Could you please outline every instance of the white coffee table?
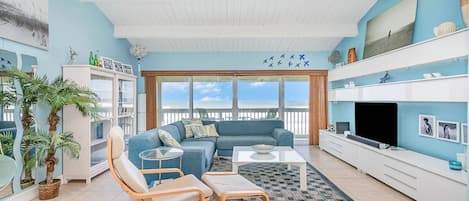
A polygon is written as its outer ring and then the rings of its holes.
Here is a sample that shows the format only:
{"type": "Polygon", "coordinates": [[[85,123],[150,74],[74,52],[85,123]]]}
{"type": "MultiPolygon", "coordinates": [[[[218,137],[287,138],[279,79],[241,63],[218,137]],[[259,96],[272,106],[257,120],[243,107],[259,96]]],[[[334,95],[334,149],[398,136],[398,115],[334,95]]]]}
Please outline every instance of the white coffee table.
{"type": "Polygon", "coordinates": [[[235,146],[233,151],[232,164],[232,171],[238,173],[238,168],[243,165],[253,163],[278,163],[287,164],[290,171],[291,166],[298,166],[300,169],[300,189],[304,191],[307,190],[307,181],[306,183],[307,175],[307,169],[306,162],[295,150],[290,147],[286,146],[276,146],[272,152],[268,154],[258,154],[249,146],[235,146]]]}

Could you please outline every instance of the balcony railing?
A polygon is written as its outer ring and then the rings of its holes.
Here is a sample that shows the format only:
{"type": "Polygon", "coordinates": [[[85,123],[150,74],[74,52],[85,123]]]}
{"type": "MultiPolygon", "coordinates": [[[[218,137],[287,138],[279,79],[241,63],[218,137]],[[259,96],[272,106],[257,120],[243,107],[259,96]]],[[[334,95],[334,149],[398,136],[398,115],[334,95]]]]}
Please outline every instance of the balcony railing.
{"type": "MultiPolygon", "coordinates": [[[[251,120],[274,119],[280,119],[282,115],[281,115],[274,109],[263,109],[258,108],[254,109],[239,109],[237,113],[237,119],[232,109],[203,109],[203,112],[199,112],[199,110],[195,109],[193,114],[193,118],[201,118],[201,115],[206,117],[202,117],[202,119],[220,120],[251,120]]],[[[285,108],[283,114],[283,119],[285,124],[285,128],[289,130],[294,133],[296,138],[307,138],[309,129],[309,110],[306,108],[285,108]]],[[[190,118],[190,113],[188,109],[162,109],[160,115],[161,125],[171,124],[170,123],[178,121],[185,118],[190,118]]]]}

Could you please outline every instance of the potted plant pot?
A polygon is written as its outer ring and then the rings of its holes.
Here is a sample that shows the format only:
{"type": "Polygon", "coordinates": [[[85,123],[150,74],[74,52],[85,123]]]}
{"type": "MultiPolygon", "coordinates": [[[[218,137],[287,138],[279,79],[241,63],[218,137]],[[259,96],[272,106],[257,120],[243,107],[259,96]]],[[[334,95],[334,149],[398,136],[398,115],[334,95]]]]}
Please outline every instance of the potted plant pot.
{"type": "Polygon", "coordinates": [[[47,200],[52,199],[58,197],[60,188],[61,180],[59,179],[54,179],[52,183],[51,184],[47,184],[45,181],[40,183],[39,184],[38,188],[39,190],[39,199],[42,200],[47,200]]]}
{"type": "Polygon", "coordinates": [[[35,181],[34,179],[30,180],[22,180],[21,183],[21,189],[24,189],[29,187],[33,185],[34,185],[35,181]]]}

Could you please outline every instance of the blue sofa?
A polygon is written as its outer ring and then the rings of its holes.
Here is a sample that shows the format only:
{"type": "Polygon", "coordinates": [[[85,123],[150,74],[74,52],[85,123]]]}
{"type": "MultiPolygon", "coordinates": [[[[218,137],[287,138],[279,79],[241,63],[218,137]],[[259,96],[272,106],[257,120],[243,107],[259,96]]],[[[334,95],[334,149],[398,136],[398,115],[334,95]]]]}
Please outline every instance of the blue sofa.
{"type": "MultiPolygon", "coordinates": [[[[184,125],[180,121],[144,132],[145,133],[130,138],[128,150],[130,161],[134,163],[138,168],[141,168],[141,160],[137,154],[145,150],[159,147],[164,145],[159,139],[157,133],[158,129],[162,129],[169,132],[181,145],[184,152],[182,162],[182,169],[185,174],[192,174],[200,179],[202,174],[208,171],[212,164],[212,160],[216,151],[218,156],[232,156],[233,146],[248,146],[256,144],[268,144],[278,146],[288,146],[293,147],[293,133],[285,129],[283,121],[279,120],[251,120],[247,121],[203,121],[203,125],[215,124],[219,137],[196,138],[186,138],[184,125]]],[[[179,167],[179,158],[167,161],[163,161],[162,167],[179,167]]],[[[154,161],[144,161],[144,168],[158,168],[158,163],[154,161]]],[[[147,182],[157,180],[157,175],[146,175],[147,182]]],[[[175,174],[165,174],[162,178],[173,178],[179,176],[175,174]]]]}

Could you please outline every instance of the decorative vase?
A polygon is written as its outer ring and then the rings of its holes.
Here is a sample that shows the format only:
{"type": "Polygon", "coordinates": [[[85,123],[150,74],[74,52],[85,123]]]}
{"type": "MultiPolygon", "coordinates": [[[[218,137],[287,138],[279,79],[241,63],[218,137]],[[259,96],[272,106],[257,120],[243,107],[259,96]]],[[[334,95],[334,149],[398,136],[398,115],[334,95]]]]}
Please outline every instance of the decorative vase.
{"type": "Polygon", "coordinates": [[[350,48],[348,51],[348,64],[349,64],[353,63],[357,61],[356,49],[354,48],[350,48]]]}
{"type": "Polygon", "coordinates": [[[469,9],[469,0],[461,0],[461,6],[464,23],[467,25],[465,26],[469,26],[469,13],[468,15],[469,9]]]}
{"type": "Polygon", "coordinates": [[[38,188],[39,190],[39,199],[42,200],[47,200],[52,199],[58,197],[60,188],[61,180],[59,179],[54,179],[52,183],[51,184],[47,184],[44,182],[40,183],[38,188]]]}

